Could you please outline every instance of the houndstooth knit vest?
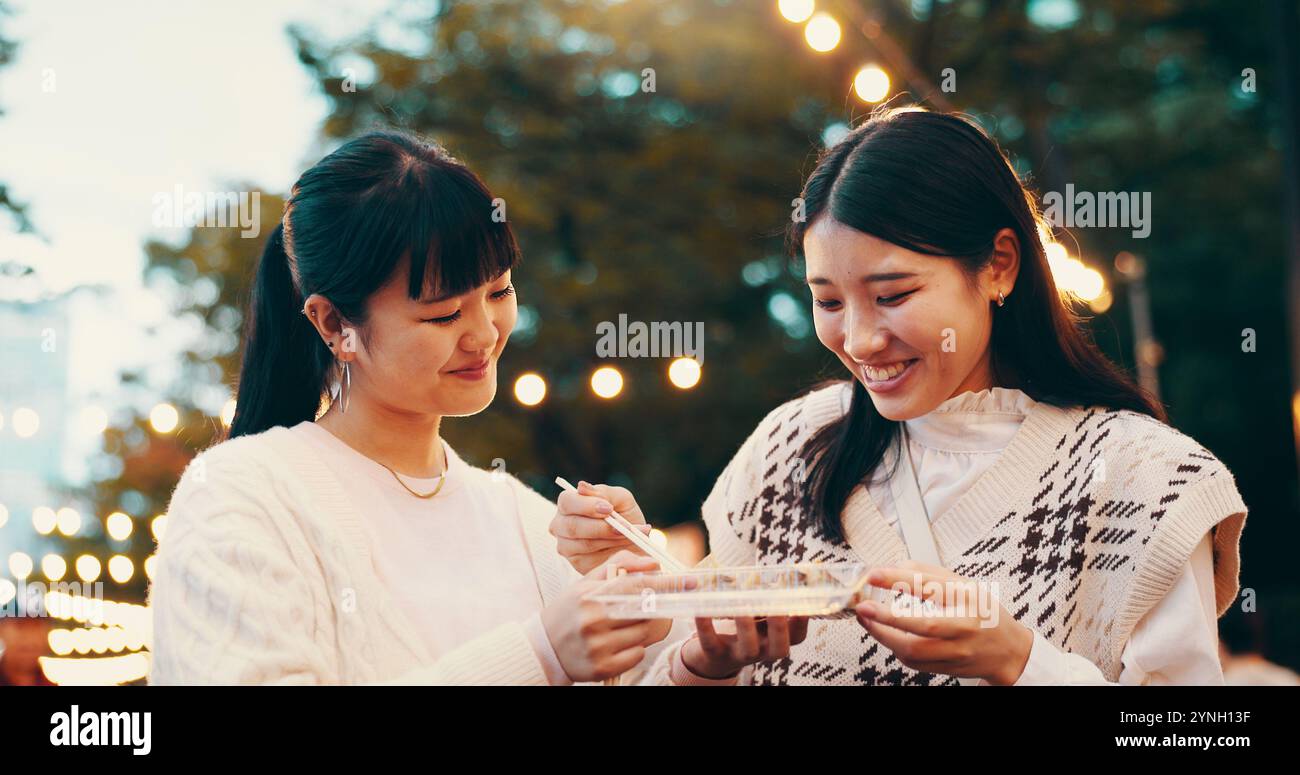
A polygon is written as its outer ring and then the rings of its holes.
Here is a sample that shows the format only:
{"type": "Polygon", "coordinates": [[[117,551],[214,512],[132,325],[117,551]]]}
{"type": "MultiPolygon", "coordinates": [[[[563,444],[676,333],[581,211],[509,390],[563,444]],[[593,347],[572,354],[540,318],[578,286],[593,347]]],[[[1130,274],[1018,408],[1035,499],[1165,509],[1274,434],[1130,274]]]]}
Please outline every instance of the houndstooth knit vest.
{"type": "MultiPolygon", "coordinates": [[[[943,565],[961,576],[997,583],[1000,604],[1020,622],[1064,650],[1085,656],[1111,681],[1119,680],[1121,650],[1139,619],[1168,593],[1206,530],[1213,536],[1216,609],[1221,616],[1238,594],[1239,540],[1247,510],[1226,467],[1193,439],[1150,417],[1126,410],[1059,407],[1041,401],[1034,405],[997,461],[956,503],[930,523],[943,565]]],[[[714,561],[727,565],[854,561],[886,566],[908,558],[906,546],[860,484],[851,494],[842,513],[844,540],[831,540],[798,504],[805,463],[799,456],[810,433],[846,412],[850,390],[846,382],[812,392],[777,408],[762,421],[724,471],[703,507],[714,561]]],[[[958,685],[954,677],[911,670],[851,619],[813,620],[806,641],[792,648],[788,658],[748,669],[748,684],[958,685]]]]}

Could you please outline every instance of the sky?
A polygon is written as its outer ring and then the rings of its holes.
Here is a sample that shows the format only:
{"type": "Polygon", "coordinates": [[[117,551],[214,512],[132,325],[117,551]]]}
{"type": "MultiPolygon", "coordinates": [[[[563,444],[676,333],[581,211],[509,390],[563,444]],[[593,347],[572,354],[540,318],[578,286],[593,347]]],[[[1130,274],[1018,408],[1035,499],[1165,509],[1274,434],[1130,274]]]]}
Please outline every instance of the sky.
{"type": "MultiPolygon", "coordinates": [[[[101,2],[93,0],[10,0],[12,15],[3,22],[7,37],[20,43],[15,62],[0,70],[0,177],[15,200],[29,204],[28,214],[41,236],[17,234],[9,224],[0,222],[0,262],[14,260],[34,267],[43,290],[56,294],[84,284],[103,284],[105,295],[79,294],[70,304],[71,320],[67,340],[72,404],[99,400],[112,415],[118,375],[124,368],[149,367],[150,374],[165,379],[189,330],[164,326],[160,340],[143,338],[144,327],[168,321],[167,303],[143,286],[144,244],[149,238],[182,240],[185,230],[154,228],[155,193],[175,191],[222,191],[247,185],[283,192],[312,161],[328,105],[295,55],[285,28],[291,23],[303,24],[331,39],[351,36],[395,3],[378,0],[290,0],[207,3],[196,0],[101,2]]],[[[430,2],[410,3],[405,12],[428,10],[430,2]]],[[[69,456],[82,456],[74,443],[69,456]]]]}

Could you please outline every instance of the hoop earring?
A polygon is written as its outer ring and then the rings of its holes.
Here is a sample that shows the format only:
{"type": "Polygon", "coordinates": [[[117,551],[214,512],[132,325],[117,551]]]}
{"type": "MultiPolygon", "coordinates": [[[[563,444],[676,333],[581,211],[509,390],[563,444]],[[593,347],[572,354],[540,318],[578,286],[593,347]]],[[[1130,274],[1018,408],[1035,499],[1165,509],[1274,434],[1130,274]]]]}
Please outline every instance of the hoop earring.
{"type": "Polygon", "coordinates": [[[340,407],[341,413],[346,413],[350,398],[350,373],[349,362],[345,361],[343,364],[343,378],[340,393],[340,407]]]}
{"type": "Polygon", "coordinates": [[[339,404],[341,413],[345,413],[350,401],[350,371],[348,362],[344,361],[336,361],[342,365],[342,373],[337,379],[333,380],[330,386],[330,398],[331,406],[335,403],[339,404]]]}

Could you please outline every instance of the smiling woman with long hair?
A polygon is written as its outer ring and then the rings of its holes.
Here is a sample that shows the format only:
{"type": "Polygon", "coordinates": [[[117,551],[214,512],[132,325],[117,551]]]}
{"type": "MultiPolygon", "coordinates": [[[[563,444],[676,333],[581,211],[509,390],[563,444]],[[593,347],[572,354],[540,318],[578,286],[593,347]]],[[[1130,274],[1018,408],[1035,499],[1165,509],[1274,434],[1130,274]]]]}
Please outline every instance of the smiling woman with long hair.
{"type": "MultiPolygon", "coordinates": [[[[852,378],[814,390],[772,411],[745,441],[702,506],[714,561],[726,565],[856,561],[873,565],[870,584],[925,597],[931,608],[861,604],[856,620],[737,622],[735,634],[721,634],[706,620],[696,622],[697,632],[663,650],[647,681],[773,684],[851,684],[1222,683],[1215,624],[1238,593],[1239,541],[1247,511],[1229,470],[1202,446],[1166,424],[1164,410],[1097,349],[1059,294],[1048,266],[1034,200],[992,138],[959,115],[889,108],[874,115],[824,152],[802,191],[807,219],[792,224],[791,245],[805,260],[817,336],[852,378]],[[973,599],[984,589],[997,593],[991,604],[973,599]]],[[[561,496],[552,528],[575,568],[592,568],[623,545],[589,528],[597,505],[608,500],[622,513],[640,513],[630,493],[608,489],[561,496]]]]}
{"type": "MultiPolygon", "coordinates": [[[[300,176],[261,258],[252,295],[231,438],[199,454],[187,468],[172,497],[149,598],[154,620],[152,683],[566,683],[610,678],[638,665],[647,645],[663,638],[667,627],[652,622],[611,620],[581,597],[587,586],[559,556],[547,526],[555,505],[504,472],[486,472],[464,462],[440,437],[441,420],[483,411],[496,395],[497,363],[517,318],[512,274],[520,254],[509,225],[494,216],[494,199],[474,173],[439,147],[401,132],[373,132],[346,143],[300,176]]],[[[628,556],[612,562],[628,569],[655,567],[645,558],[628,556]]]]}

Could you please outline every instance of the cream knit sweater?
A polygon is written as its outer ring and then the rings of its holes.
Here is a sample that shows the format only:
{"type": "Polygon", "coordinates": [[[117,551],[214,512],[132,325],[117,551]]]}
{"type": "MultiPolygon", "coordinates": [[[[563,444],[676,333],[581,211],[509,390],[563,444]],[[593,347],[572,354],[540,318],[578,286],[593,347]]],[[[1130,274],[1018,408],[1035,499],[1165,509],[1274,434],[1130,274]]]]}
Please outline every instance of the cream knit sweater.
{"type": "MultiPolygon", "coordinates": [[[[1143,414],[1097,408],[1061,408],[1041,401],[1032,408],[999,458],[931,527],[944,566],[963,576],[997,582],[1002,605],[1019,621],[1061,649],[1088,658],[1111,683],[1119,679],[1121,652],[1137,622],[1169,592],[1202,537],[1212,538],[1216,612],[1221,616],[1234,601],[1238,591],[1239,541],[1247,510],[1226,467],[1194,440],[1143,414]]],[[[871,565],[893,565],[909,556],[905,545],[861,484],[851,494],[842,514],[844,540],[832,540],[804,516],[798,502],[806,466],[799,456],[809,434],[846,412],[850,387],[842,382],[788,402],[766,416],[737,452],[702,507],[713,559],[721,566],[816,561],[864,561],[871,565]]],[[[956,685],[954,677],[912,671],[867,634],[855,620],[813,621],[806,641],[791,649],[790,658],[742,670],[742,684],[870,684],[956,685]]],[[[670,683],[673,662],[685,628],[676,628],[642,680],[653,685],[670,683]]]]}
{"type": "MultiPolygon", "coordinates": [[[[172,497],[149,598],[155,624],[151,684],[347,684],[370,683],[423,684],[547,684],[545,675],[521,623],[504,624],[435,660],[375,573],[366,533],[341,484],[306,441],[283,427],[227,441],[202,452],[187,467],[172,497]]],[[[507,497],[515,497],[538,587],[547,605],[579,576],[557,553],[548,528],[556,506],[507,474],[492,483],[507,497]]],[[[467,466],[467,475],[489,478],[491,473],[467,466]]]]}

